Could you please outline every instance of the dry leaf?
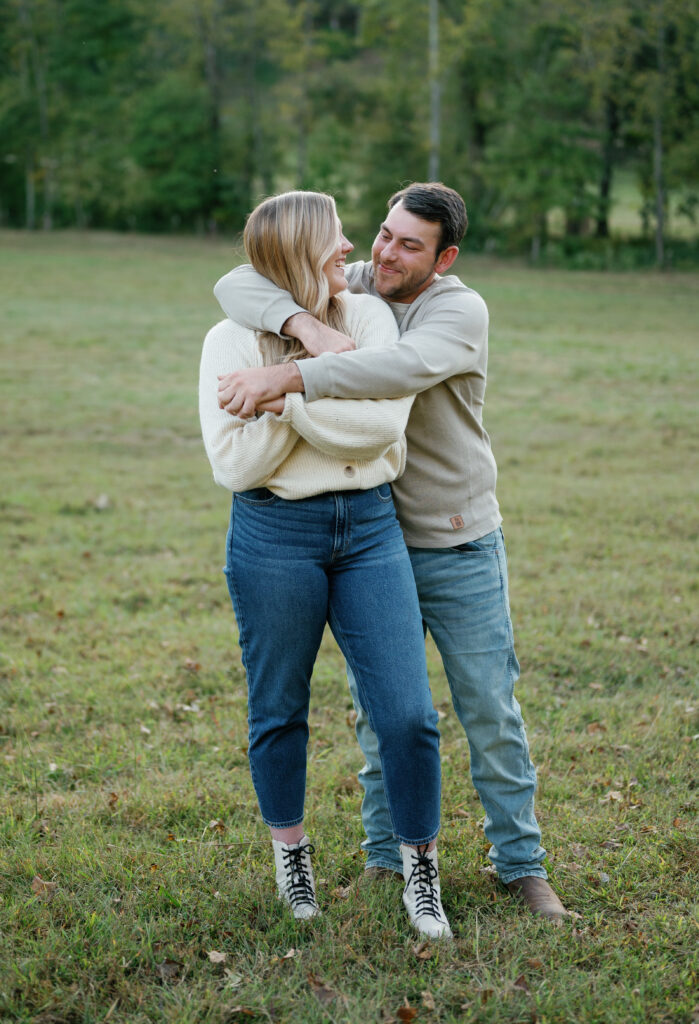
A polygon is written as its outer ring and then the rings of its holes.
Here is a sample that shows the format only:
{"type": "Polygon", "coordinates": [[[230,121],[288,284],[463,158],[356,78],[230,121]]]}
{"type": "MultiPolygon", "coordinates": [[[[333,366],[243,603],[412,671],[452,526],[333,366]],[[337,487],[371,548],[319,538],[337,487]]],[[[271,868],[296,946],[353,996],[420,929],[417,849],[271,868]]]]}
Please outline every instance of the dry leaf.
{"type": "Polygon", "coordinates": [[[413,952],[417,959],[421,960],[425,960],[429,959],[432,953],[429,942],[423,941],[413,947],[413,952]]]}
{"type": "Polygon", "coordinates": [[[527,963],[529,967],[533,970],[537,970],[542,969],[544,965],[543,961],[537,958],[527,958],[527,963]]]}
{"type": "Polygon", "coordinates": [[[52,899],[56,892],[58,887],[56,882],[48,881],[43,880],[38,874],[33,879],[31,885],[32,890],[37,897],[41,899],[48,900],[52,899]]]}
{"type": "Polygon", "coordinates": [[[351,793],[360,790],[360,784],[356,775],[349,775],[340,780],[340,781],[335,788],[335,793],[351,793]]]}
{"type": "Polygon", "coordinates": [[[421,992],[422,1004],[427,1010],[436,1010],[436,1005],[434,999],[431,993],[427,990],[421,992]]]}
{"type": "Polygon", "coordinates": [[[328,987],[323,981],[310,972],[307,976],[308,982],[314,995],[322,1005],[334,1000],[338,994],[328,987]]]}
{"type": "Polygon", "coordinates": [[[607,727],[603,723],[596,721],[587,724],[586,730],[589,734],[593,734],[601,732],[607,732],[607,727]]]}
{"type": "Polygon", "coordinates": [[[110,792],[108,799],[108,803],[110,810],[114,811],[120,798],[116,792],[110,792]]]}
{"type": "Polygon", "coordinates": [[[418,1010],[410,1005],[406,996],[402,1006],[397,1009],[396,1014],[397,1018],[402,1021],[407,1022],[413,1021],[418,1016],[418,1010]]]}
{"type": "Polygon", "coordinates": [[[351,893],[353,887],[349,885],[347,886],[339,886],[335,888],[332,892],[332,894],[335,898],[343,900],[347,899],[351,893]]]}
{"type": "Polygon", "coordinates": [[[210,830],[215,831],[220,834],[224,832],[226,828],[225,823],[219,819],[215,819],[209,822],[208,827],[210,830]]]}
{"type": "Polygon", "coordinates": [[[167,958],[156,966],[156,971],[163,982],[172,982],[177,980],[184,965],[180,962],[173,959],[167,958]]]}
{"type": "Polygon", "coordinates": [[[623,797],[622,793],[617,790],[612,790],[599,800],[603,803],[614,802],[623,802],[623,797]]]}
{"type": "Polygon", "coordinates": [[[201,668],[201,664],[195,660],[188,657],[184,662],[184,668],[189,671],[198,672],[201,668]]]}
{"type": "Polygon", "coordinates": [[[524,974],[520,974],[514,981],[513,986],[516,989],[524,992],[530,995],[530,989],[528,985],[524,974]]]}
{"type": "Polygon", "coordinates": [[[214,964],[224,964],[227,958],[227,953],[221,952],[215,950],[207,951],[207,955],[210,962],[214,964]]]}
{"type": "Polygon", "coordinates": [[[239,987],[243,981],[243,976],[238,974],[227,968],[224,968],[224,975],[226,979],[226,987],[233,988],[239,987]]]}
{"type": "Polygon", "coordinates": [[[618,841],[609,840],[602,842],[602,848],[613,850],[622,848],[623,844],[618,841]]]}

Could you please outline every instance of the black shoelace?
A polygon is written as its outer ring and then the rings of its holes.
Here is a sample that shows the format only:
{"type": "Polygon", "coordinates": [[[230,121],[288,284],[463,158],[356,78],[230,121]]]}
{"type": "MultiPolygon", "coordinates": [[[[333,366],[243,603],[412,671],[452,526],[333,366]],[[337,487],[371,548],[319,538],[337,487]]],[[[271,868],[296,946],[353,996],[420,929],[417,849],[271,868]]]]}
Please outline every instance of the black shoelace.
{"type": "Polygon", "coordinates": [[[415,877],[416,907],[416,916],[429,915],[442,923],[443,919],[439,909],[439,898],[432,881],[439,875],[437,869],[427,855],[427,844],[412,852],[413,867],[406,883],[406,889],[415,877]]]}
{"type": "Polygon", "coordinates": [[[284,867],[290,880],[286,893],[288,900],[292,907],[301,904],[309,904],[316,905],[316,901],[312,883],[308,875],[304,856],[305,852],[310,856],[316,849],[309,843],[304,846],[299,845],[295,848],[285,850],[283,854],[284,862],[284,867]]]}

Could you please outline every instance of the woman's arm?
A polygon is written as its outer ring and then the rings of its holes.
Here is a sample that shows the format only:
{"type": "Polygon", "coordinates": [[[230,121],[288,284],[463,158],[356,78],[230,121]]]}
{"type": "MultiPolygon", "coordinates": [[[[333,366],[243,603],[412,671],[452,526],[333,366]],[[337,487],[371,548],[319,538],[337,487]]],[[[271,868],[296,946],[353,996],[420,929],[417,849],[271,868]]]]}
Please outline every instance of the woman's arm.
{"type": "Polygon", "coordinates": [[[270,413],[265,413],[257,420],[241,420],[219,408],[217,398],[218,376],[222,373],[255,365],[255,339],[241,326],[230,321],[222,321],[210,330],[204,342],[200,367],[199,392],[200,419],[205,448],[217,483],[232,491],[237,492],[264,485],[277,468],[287,457],[298,440],[298,434],[289,423],[270,413]]]}

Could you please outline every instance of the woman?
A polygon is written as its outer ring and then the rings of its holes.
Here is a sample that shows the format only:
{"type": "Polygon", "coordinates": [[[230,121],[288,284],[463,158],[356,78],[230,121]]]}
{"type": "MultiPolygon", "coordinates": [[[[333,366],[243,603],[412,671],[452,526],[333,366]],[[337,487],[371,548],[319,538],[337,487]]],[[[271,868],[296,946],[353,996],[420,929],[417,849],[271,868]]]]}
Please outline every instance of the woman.
{"type": "MultiPolygon", "coordinates": [[[[362,702],[377,736],[394,831],[401,843],[406,883],[403,899],[413,924],[425,935],[451,936],[440,898],[436,845],[439,822],[440,774],[436,717],[428,687],[421,618],[410,563],[394,511],[389,484],[405,469],[404,431],[412,399],[351,401],[327,399],[307,404],[301,394],[291,394],[251,420],[238,419],[217,407],[218,375],[242,368],[307,357],[299,342],[265,333],[259,335],[228,319],[215,326],[205,338],[200,375],[200,413],[204,442],[216,481],[233,492],[225,571],[238,626],[248,685],[250,769],[263,820],[271,830],[279,895],[300,920],[319,914],[310,857],[313,851],[303,830],[310,678],[327,621],[357,681],[362,702]]],[[[248,259],[258,271],[292,294],[296,301],[323,322],[354,338],[358,346],[391,344],[398,333],[390,310],[376,298],[347,294],[343,266],[352,245],[344,238],[332,198],[318,193],[292,192],[265,200],[250,216],[243,236],[248,259]]]]}

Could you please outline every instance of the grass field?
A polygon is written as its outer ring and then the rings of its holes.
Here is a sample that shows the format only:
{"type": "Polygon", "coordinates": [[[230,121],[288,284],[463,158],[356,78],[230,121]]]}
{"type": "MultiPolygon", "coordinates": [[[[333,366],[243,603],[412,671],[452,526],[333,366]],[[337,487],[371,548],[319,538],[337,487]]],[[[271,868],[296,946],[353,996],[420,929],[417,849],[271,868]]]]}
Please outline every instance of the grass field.
{"type": "Polygon", "coordinates": [[[399,886],[361,887],[358,758],[340,655],[327,637],[313,680],[307,825],[316,847],[322,918],[298,927],[274,898],[270,849],[247,772],[245,683],[222,568],[229,497],[213,484],[199,435],[195,393],[201,339],[218,316],[210,285],[235,257],[222,243],[112,236],[30,236],[0,232],[2,491],[0,793],[0,1020],[30,1022],[448,1022],[682,1022],[697,1021],[696,668],[696,329],[699,301],[696,276],[544,273],[485,261],[463,261],[459,273],[485,296],[491,311],[491,367],[486,418],[500,470],[499,493],[509,548],[512,608],[523,674],[518,690],[539,775],[538,809],[553,883],[579,918],[556,930],[523,915],[488,871],[481,809],[469,782],[467,750],[434,649],[428,649],[434,698],[442,716],[444,789],[441,858],[445,903],[457,940],[421,948],[403,918],[399,886]]]}

